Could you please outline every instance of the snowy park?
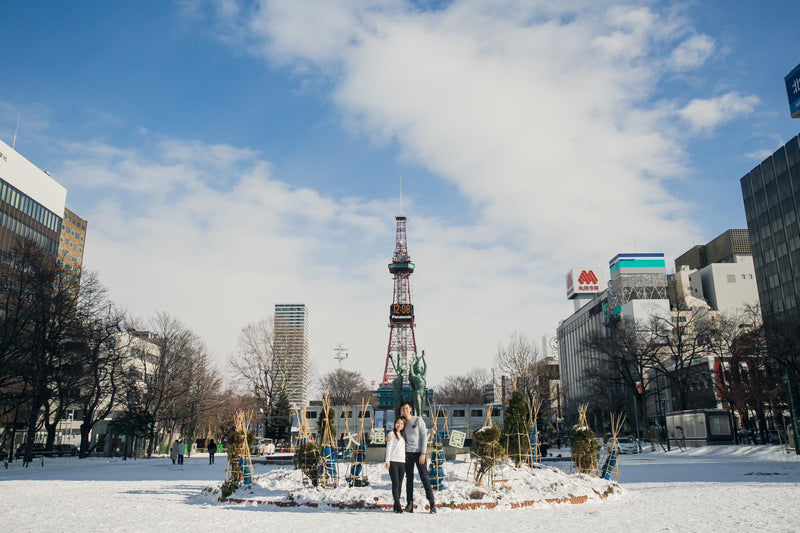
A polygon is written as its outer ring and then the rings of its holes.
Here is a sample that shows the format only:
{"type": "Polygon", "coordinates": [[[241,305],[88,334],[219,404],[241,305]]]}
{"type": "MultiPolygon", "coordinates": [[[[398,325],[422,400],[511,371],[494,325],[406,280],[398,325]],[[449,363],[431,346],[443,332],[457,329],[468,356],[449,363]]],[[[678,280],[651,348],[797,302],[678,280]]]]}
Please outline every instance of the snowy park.
{"type": "MultiPolygon", "coordinates": [[[[6,531],[216,531],[228,528],[269,528],[282,531],[484,531],[500,526],[509,530],[586,531],[797,531],[800,502],[800,459],[777,446],[718,446],[620,456],[620,490],[606,498],[590,498],[581,504],[543,502],[523,509],[500,505],[492,509],[460,510],[443,506],[435,516],[423,512],[395,515],[388,509],[342,509],[324,504],[324,498],[331,498],[331,489],[303,488],[299,474],[289,466],[256,464],[251,503],[219,502],[213,491],[225,477],[226,460],[217,460],[213,466],[203,454],[187,458],[184,466],[174,465],[167,457],[144,460],[53,458],[23,468],[19,461],[0,471],[0,520],[6,531]],[[294,490],[322,503],[316,507],[282,507],[253,501],[279,498],[294,490]]],[[[569,461],[548,461],[542,470],[532,475],[542,481],[530,484],[517,498],[536,497],[537,486],[568,478],[569,461]]],[[[391,502],[388,474],[377,465],[370,465],[370,486],[358,488],[379,501],[391,502]]],[[[455,462],[447,464],[454,491],[468,464],[455,462]]],[[[566,487],[566,494],[581,487],[566,487]]],[[[448,503],[443,497],[437,503],[448,503]]]]}

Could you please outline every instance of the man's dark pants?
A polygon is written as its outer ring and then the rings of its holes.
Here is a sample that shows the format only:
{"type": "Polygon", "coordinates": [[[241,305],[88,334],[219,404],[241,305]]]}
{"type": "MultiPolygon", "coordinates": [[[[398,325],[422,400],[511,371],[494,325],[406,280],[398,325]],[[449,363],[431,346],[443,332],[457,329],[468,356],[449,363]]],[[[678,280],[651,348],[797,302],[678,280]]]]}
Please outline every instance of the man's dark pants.
{"type": "Polygon", "coordinates": [[[413,489],[414,465],[416,465],[417,470],[425,491],[427,499],[432,506],[434,502],[434,498],[430,483],[426,464],[419,464],[419,459],[422,452],[406,452],[405,460],[406,486],[406,494],[407,504],[413,504],[413,489]]]}

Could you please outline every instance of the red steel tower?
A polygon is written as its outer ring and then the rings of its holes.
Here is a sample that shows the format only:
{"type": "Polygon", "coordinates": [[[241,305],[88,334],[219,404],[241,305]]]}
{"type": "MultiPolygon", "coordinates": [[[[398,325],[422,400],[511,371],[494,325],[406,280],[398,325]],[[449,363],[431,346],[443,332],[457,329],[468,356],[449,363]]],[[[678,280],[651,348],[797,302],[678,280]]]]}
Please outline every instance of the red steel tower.
{"type": "Polygon", "coordinates": [[[392,262],[388,266],[394,282],[393,301],[390,307],[389,327],[390,331],[386,360],[382,384],[386,384],[396,377],[391,360],[404,369],[404,382],[408,377],[408,362],[413,360],[416,356],[417,350],[414,327],[414,309],[411,297],[410,275],[414,272],[414,264],[410,259],[407,248],[406,229],[406,216],[396,216],[396,244],[392,262]]]}

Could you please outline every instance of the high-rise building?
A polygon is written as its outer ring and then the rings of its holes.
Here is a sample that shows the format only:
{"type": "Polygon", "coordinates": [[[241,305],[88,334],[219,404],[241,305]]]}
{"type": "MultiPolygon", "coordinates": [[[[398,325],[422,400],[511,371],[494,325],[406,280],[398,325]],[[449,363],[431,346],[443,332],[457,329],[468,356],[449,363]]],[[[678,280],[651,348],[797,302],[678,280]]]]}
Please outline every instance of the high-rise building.
{"type": "Polygon", "coordinates": [[[281,370],[278,374],[278,381],[285,379],[285,391],[291,405],[302,405],[306,402],[308,390],[309,354],[309,343],[308,339],[309,325],[309,313],[305,304],[276,304],[274,316],[274,338],[275,362],[281,370]]]}
{"type": "Polygon", "coordinates": [[[85,242],[87,221],[77,216],[74,212],[65,208],[60,230],[58,256],[59,263],[63,266],[77,278],[79,279],[81,273],[85,242]]]}
{"type": "Polygon", "coordinates": [[[67,191],[48,174],[37,167],[2,141],[0,141],[0,255],[7,253],[12,249],[18,237],[31,239],[48,252],[55,255],[59,247],[59,236],[62,216],[64,212],[67,191]]]}
{"type": "Polygon", "coordinates": [[[792,139],[740,179],[762,314],[766,318],[785,318],[800,315],[800,222],[797,217],[800,207],[800,135],[792,139]]]}
{"type": "Polygon", "coordinates": [[[750,243],[747,229],[730,229],[704,245],[696,245],[675,260],[675,267],[676,273],[684,264],[691,269],[699,270],[714,263],[736,262],[736,257],[740,255],[751,255],[750,243]]]}

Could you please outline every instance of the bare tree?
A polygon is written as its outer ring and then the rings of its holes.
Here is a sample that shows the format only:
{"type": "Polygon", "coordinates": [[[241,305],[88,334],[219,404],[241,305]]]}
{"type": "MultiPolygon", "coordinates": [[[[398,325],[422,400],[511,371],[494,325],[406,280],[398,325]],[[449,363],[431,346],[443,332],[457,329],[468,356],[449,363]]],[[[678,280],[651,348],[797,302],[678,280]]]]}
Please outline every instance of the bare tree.
{"type": "Polygon", "coordinates": [[[481,404],[485,402],[485,393],[487,386],[491,386],[491,378],[488,370],[475,368],[465,375],[453,375],[445,377],[442,382],[436,389],[435,394],[436,402],[444,404],[481,404]]]}
{"type": "Polygon", "coordinates": [[[238,341],[239,348],[232,360],[232,365],[240,379],[255,397],[258,404],[267,418],[267,424],[281,393],[285,394],[288,375],[287,363],[290,355],[300,348],[292,341],[296,337],[300,340],[300,335],[288,335],[280,341],[276,340],[274,319],[270,318],[249,324],[241,330],[238,341]]]}
{"type": "Polygon", "coordinates": [[[320,379],[320,388],[323,394],[328,393],[332,405],[350,405],[359,404],[364,400],[368,400],[371,394],[364,377],[360,372],[345,370],[341,368],[337,369],[326,374],[320,379]]]}
{"type": "Polygon", "coordinates": [[[698,379],[698,373],[707,372],[707,367],[699,363],[709,354],[713,333],[713,313],[707,309],[698,307],[691,309],[684,308],[672,313],[671,317],[652,315],[648,329],[658,339],[659,349],[656,355],[652,358],[651,365],[669,384],[677,400],[677,410],[687,409],[690,385],[698,379]]]}
{"type": "MultiPolygon", "coordinates": [[[[615,392],[620,389],[630,398],[634,399],[634,409],[642,414],[642,420],[647,421],[647,411],[645,397],[649,382],[655,373],[650,371],[661,350],[661,338],[653,328],[653,322],[638,323],[629,318],[614,319],[609,335],[602,333],[596,333],[587,338],[583,348],[603,355],[604,361],[588,380],[594,384],[597,393],[610,399],[608,410],[616,410],[619,406],[620,399],[615,392]]],[[[638,417],[630,417],[637,421],[638,417]]],[[[628,403],[622,400],[623,405],[628,403]]]]}
{"type": "Polygon", "coordinates": [[[221,390],[222,382],[217,371],[211,363],[205,347],[202,343],[198,343],[192,353],[189,368],[180,381],[185,389],[186,393],[182,400],[173,404],[176,425],[180,427],[183,434],[193,441],[198,427],[198,421],[211,414],[220,406],[219,394],[221,390]]]}
{"type": "Polygon", "coordinates": [[[33,453],[33,443],[36,432],[44,421],[50,421],[52,416],[58,417],[58,413],[50,413],[53,407],[63,410],[64,398],[58,396],[68,389],[73,375],[71,361],[71,332],[77,320],[78,296],[78,281],[57,263],[56,257],[46,252],[35,243],[26,239],[18,239],[3,267],[0,290],[3,295],[3,307],[10,314],[2,316],[2,330],[14,336],[0,344],[0,355],[10,363],[4,381],[12,389],[4,394],[16,416],[22,409],[27,423],[27,437],[24,461],[31,462],[33,453]]]}
{"type": "Polygon", "coordinates": [[[530,405],[536,399],[540,398],[549,404],[550,390],[545,366],[535,346],[524,336],[515,331],[507,345],[498,347],[496,358],[496,365],[499,371],[509,377],[514,387],[525,395],[530,405]]]}
{"type": "MultiPolygon", "coordinates": [[[[151,421],[148,434],[147,455],[151,456],[154,450],[157,426],[166,425],[174,421],[176,406],[182,405],[186,398],[186,376],[191,374],[194,356],[200,349],[200,339],[180,321],[166,313],[160,312],[151,320],[149,326],[153,335],[146,340],[157,346],[158,353],[155,357],[146,350],[136,350],[138,360],[131,379],[128,384],[128,403],[134,403],[151,421]]],[[[135,337],[139,332],[133,331],[135,337]]]]}

